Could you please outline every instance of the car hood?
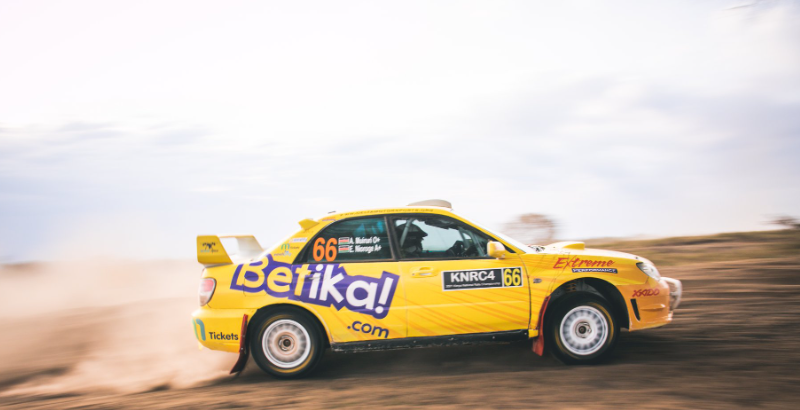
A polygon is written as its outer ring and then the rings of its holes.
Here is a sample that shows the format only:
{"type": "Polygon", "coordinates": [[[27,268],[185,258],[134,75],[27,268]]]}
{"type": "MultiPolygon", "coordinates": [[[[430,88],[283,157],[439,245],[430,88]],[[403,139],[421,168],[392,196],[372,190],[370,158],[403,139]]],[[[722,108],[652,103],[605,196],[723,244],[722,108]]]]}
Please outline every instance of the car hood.
{"type": "Polygon", "coordinates": [[[584,248],[583,243],[577,242],[560,243],[537,247],[533,249],[539,251],[532,254],[544,255],[555,254],[581,256],[591,256],[604,258],[627,259],[635,261],[642,261],[652,263],[648,260],[640,256],[628,253],[603,249],[589,248],[584,248]]]}

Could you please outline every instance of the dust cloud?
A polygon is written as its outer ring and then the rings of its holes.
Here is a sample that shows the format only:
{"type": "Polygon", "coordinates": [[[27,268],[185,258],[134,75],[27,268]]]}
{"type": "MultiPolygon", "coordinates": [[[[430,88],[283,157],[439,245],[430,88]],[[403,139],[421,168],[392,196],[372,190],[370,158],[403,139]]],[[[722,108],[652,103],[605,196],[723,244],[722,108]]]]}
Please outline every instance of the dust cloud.
{"type": "Polygon", "coordinates": [[[191,261],[137,262],[111,259],[80,263],[42,263],[0,267],[0,391],[0,408],[18,409],[81,408],[95,409],[256,408],[314,409],[325,408],[555,408],[616,409],[622,408],[795,409],[800,399],[798,368],[800,360],[800,229],[632,241],[597,242],[591,246],[643,255],[657,264],[663,275],[682,280],[685,296],[670,326],[622,334],[611,361],[598,366],[565,366],[548,355],[541,358],[531,351],[531,342],[347,354],[325,353],[317,370],[307,379],[286,381],[273,379],[251,364],[237,379],[225,376],[236,356],[197,348],[188,314],[195,308],[199,265],[191,261]]]}
{"type": "Polygon", "coordinates": [[[45,262],[0,266],[0,328],[4,329],[0,337],[3,347],[0,351],[0,389],[6,389],[0,395],[54,395],[85,392],[127,393],[187,387],[209,382],[226,375],[236,357],[230,354],[198,349],[189,315],[198,306],[196,293],[201,267],[194,261],[136,261],[116,259],[96,259],[91,261],[45,262]]]}

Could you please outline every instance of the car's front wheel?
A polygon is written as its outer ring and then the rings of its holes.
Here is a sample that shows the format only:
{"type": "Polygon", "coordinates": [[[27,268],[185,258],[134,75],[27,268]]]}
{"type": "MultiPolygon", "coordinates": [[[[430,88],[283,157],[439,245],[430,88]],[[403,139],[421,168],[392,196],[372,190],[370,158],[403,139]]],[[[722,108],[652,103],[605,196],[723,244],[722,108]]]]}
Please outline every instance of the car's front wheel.
{"type": "Polygon", "coordinates": [[[253,328],[255,337],[250,338],[250,350],[255,361],[262,370],[278,378],[295,378],[302,377],[310,373],[319,361],[322,355],[323,348],[322,335],[315,322],[307,314],[293,310],[281,310],[266,316],[257,321],[253,328]]]}
{"type": "Polygon", "coordinates": [[[608,357],[616,343],[619,332],[619,324],[615,321],[608,304],[604,299],[589,293],[575,293],[567,296],[556,305],[547,325],[548,335],[552,353],[561,361],[568,364],[587,364],[596,363],[608,357]]]}

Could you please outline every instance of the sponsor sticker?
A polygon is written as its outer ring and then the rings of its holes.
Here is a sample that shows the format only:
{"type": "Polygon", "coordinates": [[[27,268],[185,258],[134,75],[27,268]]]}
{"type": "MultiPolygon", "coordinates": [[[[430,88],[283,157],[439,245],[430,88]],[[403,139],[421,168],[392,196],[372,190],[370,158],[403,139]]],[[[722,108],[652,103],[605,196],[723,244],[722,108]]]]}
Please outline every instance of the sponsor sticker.
{"type": "Polygon", "coordinates": [[[216,242],[205,242],[201,244],[204,249],[200,249],[199,253],[218,253],[219,251],[215,248],[217,244],[216,242]]]}
{"type": "Polygon", "coordinates": [[[618,273],[616,268],[573,268],[571,272],[575,273],[594,272],[611,273],[617,274],[618,273]]]}
{"type": "Polygon", "coordinates": [[[359,253],[371,253],[381,251],[382,247],[381,245],[377,244],[368,246],[360,245],[355,245],[353,249],[354,249],[354,252],[359,253]]]}
{"type": "Polygon", "coordinates": [[[193,322],[194,328],[197,339],[200,340],[205,341],[206,339],[204,322],[201,319],[197,318],[193,320],[193,322]]]}
{"type": "Polygon", "coordinates": [[[656,288],[651,288],[653,289],[643,289],[635,290],[633,293],[632,297],[636,298],[639,297],[657,296],[660,292],[660,289],[656,288]]]}
{"type": "Polygon", "coordinates": [[[384,271],[377,277],[348,274],[343,266],[335,263],[303,265],[294,265],[276,261],[269,254],[266,265],[261,261],[238,265],[233,275],[229,289],[250,293],[265,293],[277,298],[284,298],[325,307],[333,307],[338,310],[345,308],[351,311],[381,319],[388,315],[399,280],[399,275],[384,271]]]}
{"type": "Polygon", "coordinates": [[[521,267],[512,267],[510,268],[493,268],[468,270],[446,271],[442,271],[443,285],[443,291],[477,289],[483,289],[513,287],[522,287],[522,271],[521,267]]]}
{"type": "Polygon", "coordinates": [[[304,243],[308,240],[307,239],[306,237],[300,237],[296,238],[293,238],[289,241],[292,243],[304,243]]]}
{"type": "Polygon", "coordinates": [[[355,331],[386,339],[389,335],[389,330],[378,326],[372,325],[369,323],[363,323],[360,321],[356,321],[346,328],[351,329],[355,331]]]}
{"type": "Polygon", "coordinates": [[[609,268],[615,264],[615,261],[611,260],[602,260],[582,259],[578,257],[562,257],[557,259],[553,267],[554,269],[573,268],[609,268]]]}
{"type": "Polygon", "coordinates": [[[239,337],[237,334],[233,333],[228,333],[228,334],[220,332],[208,332],[210,339],[215,340],[239,341],[239,337]]]}

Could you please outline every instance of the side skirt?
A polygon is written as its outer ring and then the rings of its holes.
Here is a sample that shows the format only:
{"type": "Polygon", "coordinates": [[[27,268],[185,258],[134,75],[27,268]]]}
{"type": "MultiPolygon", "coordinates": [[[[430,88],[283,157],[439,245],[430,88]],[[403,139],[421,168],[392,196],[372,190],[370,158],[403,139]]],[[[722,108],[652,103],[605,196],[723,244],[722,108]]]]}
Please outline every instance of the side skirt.
{"type": "Polygon", "coordinates": [[[335,352],[357,352],[381,350],[390,350],[429,347],[452,346],[504,342],[511,342],[528,340],[528,329],[521,330],[472,334],[442,336],[420,337],[380,340],[376,340],[340,343],[331,343],[331,349],[335,352]]]}

